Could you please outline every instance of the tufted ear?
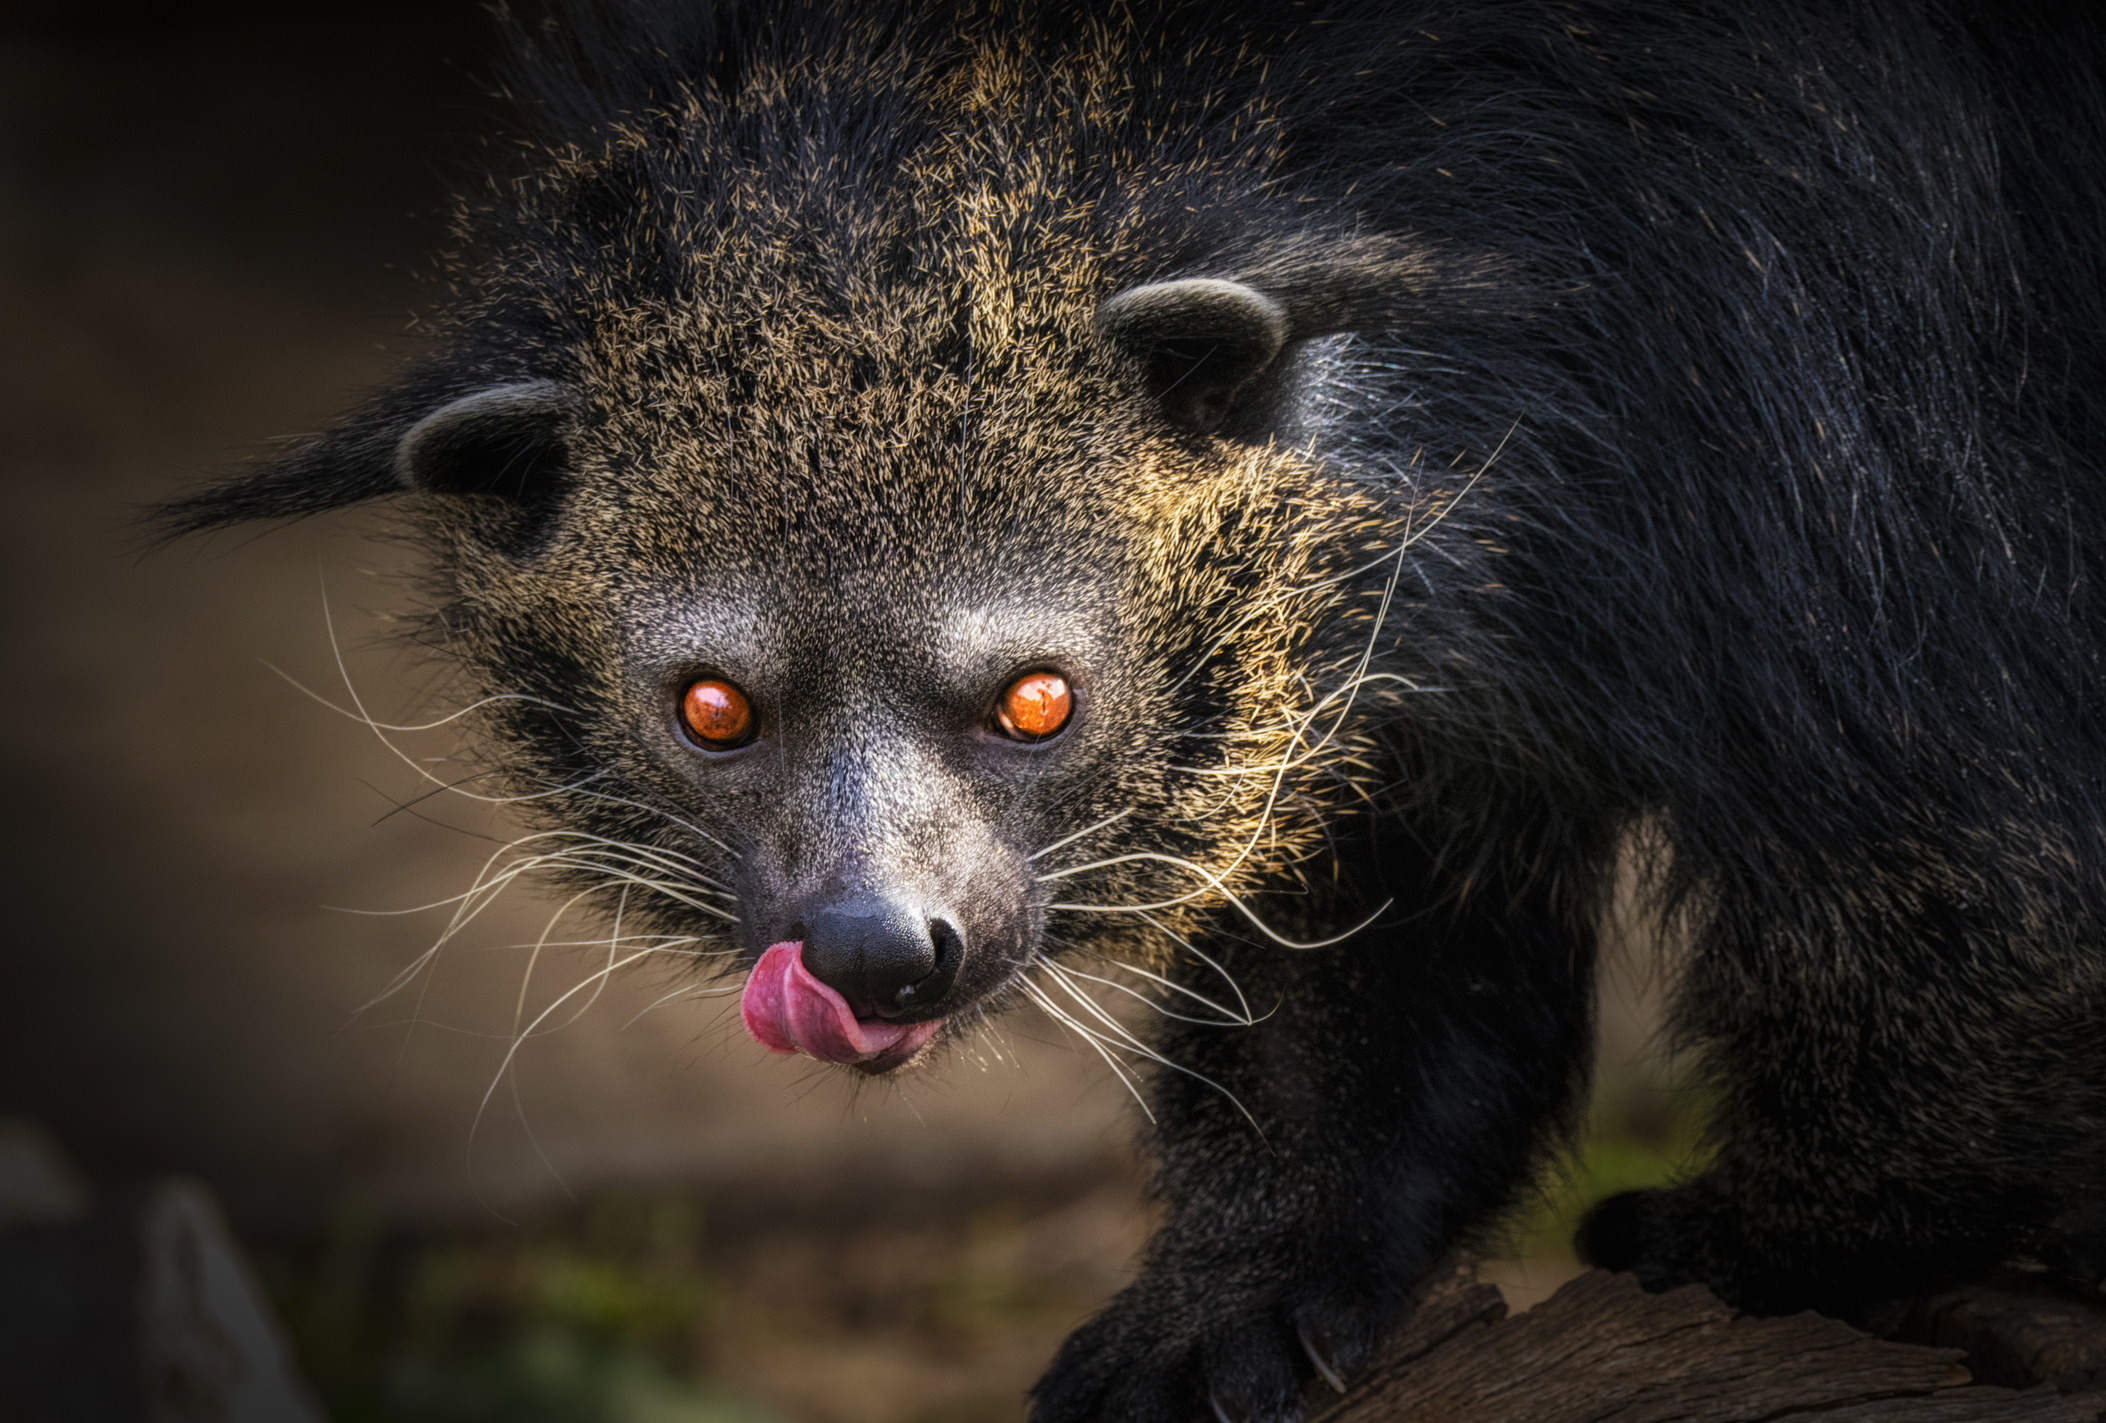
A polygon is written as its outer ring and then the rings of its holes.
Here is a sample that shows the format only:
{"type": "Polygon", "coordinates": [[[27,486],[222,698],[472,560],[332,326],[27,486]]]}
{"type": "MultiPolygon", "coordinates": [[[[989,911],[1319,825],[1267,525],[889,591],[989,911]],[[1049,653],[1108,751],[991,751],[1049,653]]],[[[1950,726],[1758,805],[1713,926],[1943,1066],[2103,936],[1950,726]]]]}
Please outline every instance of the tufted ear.
{"type": "Polygon", "coordinates": [[[1099,308],[1095,322],[1103,338],[1140,365],[1146,389],[1173,423],[1202,433],[1218,429],[1233,408],[1237,397],[1278,358],[1290,335],[1289,315],[1277,301],[1241,282],[1212,278],[1192,278],[1155,283],[1116,294],[1099,308]]]}
{"type": "Polygon", "coordinates": [[[545,500],[565,458],[563,432],[573,406],[567,389],[552,381],[534,381],[494,387],[454,400],[420,419],[401,435],[394,452],[394,471],[401,486],[430,493],[499,495],[530,506],[545,500]]]}
{"type": "Polygon", "coordinates": [[[148,511],[148,523],[166,537],[254,520],[304,517],[410,488],[433,493],[495,495],[535,515],[561,495],[566,425],[575,403],[568,388],[550,381],[509,382],[450,400],[432,391],[433,382],[413,379],[378,396],[324,434],[297,442],[276,458],[148,511]]]}
{"type": "Polygon", "coordinates": [[[1508,264],[1496,256],[1447,254],[1408,236],[1294,240],[1248,251],[1236,264],[1237,278],[1200,277],[1173,279],[1128,289],[1107,299],[1095,314],[1099,335],[1139,367],[1145,387],[1171,422],[1188,429],[1209,433],[1240,417],[1244,406],[1264,407],[1264,394],[1295,344],[1330,334],[1426,328],[1513,316],[1527,309],[1527,295],[1509,285],[1508,264]]]}

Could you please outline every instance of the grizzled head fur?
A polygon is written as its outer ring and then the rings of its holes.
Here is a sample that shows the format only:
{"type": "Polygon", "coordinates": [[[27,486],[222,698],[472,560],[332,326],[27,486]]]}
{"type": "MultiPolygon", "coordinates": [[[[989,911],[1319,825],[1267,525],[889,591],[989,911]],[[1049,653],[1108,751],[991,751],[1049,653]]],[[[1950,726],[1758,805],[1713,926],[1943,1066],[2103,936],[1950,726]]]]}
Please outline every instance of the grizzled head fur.
{"type": "MultiPolygon", "coordinates": [[[[1222,150],[1147,141],[1162,117],[1132,84],[1144,28],[782,13],[763,23],[732,11],[657,44],[706,54],[739,31],[738,64],[585,82],[552,34],[524,41],[523,85],[545,123],[525,164],[460,209],[457,290],[429,359],[339,428],[270,467],[170,508],[185,529],[398,493],[432,561],[431,637],[469,673],[493,756],[532,815],[650,863],[655,894],[626,894],[624,914],[753,958],[775,942],[850,937],[831,982],[865,1015],[945,1019],[1004,998],[1038,958],[1077,947],[1143,961],[1162,956],[1226,901],[1295,871],[1364,786],[1364,707],[1391,701],[1404,678],[1368,676],[1367,652],[1414,521],[1436,520],[1469,467],[1398,494],[1329,467],[1312,434],[1339,331],[1456,321],[1490,299],[1490,262],[1251,209],[1281,154],[1262,106],[1221,128],[1222,150]],[[1075,692],[1070,724],[1035,744],[1002,737],[992,711],[1006,685],[1036,669],[1058,672],[1075,692]],[[730,682],[751,701],[757,733],[742,747],[713,751],[682,732],[680,698],[700,678],[730,682]]],[[[1228,79],[1250,77],[1233,55],[1198,54],[1228,79]]]]}

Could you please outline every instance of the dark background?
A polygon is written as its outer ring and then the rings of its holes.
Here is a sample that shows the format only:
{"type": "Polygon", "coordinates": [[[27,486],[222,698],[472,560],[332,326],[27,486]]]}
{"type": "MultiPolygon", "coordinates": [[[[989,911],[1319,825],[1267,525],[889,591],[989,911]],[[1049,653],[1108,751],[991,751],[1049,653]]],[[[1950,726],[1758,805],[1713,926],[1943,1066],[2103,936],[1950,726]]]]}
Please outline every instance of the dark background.
{"type": "MultiPolygon", "coordinates": [[[[928,1080],[855,1092],[836,1075],[764,1057],[720,999],[676,1001],[629,1021],[679,983],[648,975],[618,980],[577,1024],[529,1043],[477,1124],[524,1001],[528,1017],[592,970],[587,952],[545,956],[522,995],[525,950],[553,906],[516,891],[441,957],[427,987],[357,1011],[433,942],[444,916],[364,917],[327,909],[400,910],[465,890],[502,825],[459,801],[389,815],[420,783],[368,730],[303,696],[265,663],[341,703],[331,620],[360,693],[383,720],[416,720],[431,673],[386,640],[404,555],[359,514],[163,549],[149,547],[136,522],[141,507],[332,416],[412,350],[419,266],[442,228],[445,193],[502,118],[482,91],[495,31],[475,3],[40,3],[0,4],[0,687],[6,929],[0,941],[0,1111],[40,1120],[102,1181],[174,1171],[204,1178],[264,1257],[282,1301],[305,1341],[364,1339],[368,1355],[311,1356],[339,1418],[414,1414],[357,1391],[400,1344],[381,1263],[406,1280],[467,1248],[503,1254],[507,1299],[549,1296],[518,1252],[619,1199],[702,1201],[709,1223],[700,1264],[718,1303],[667,1316],[690,1335],[675,1362],[798,1419],[1014,1417],[1017,1395],[1065,1327],[1116,1284],[1143,1225],[1127,1143],[1132,1115],[1105,1071],[1042,1025],[1020,1019],[997,1058],[958,1061],[928,1080]],[[343,1258],[368,1282],[339,1300],[343,1258]]],[[[1636,1060],[1649,1019],[1618,994],[1610,1016],[1612,1067],[1636,1060]]],[[[1613,1098],[1656,1113],[1646,1070],[1612,1077],[1613,1098]]],[[[447,751],[441,732],[403,739],[417,757],[447,751]]]]}

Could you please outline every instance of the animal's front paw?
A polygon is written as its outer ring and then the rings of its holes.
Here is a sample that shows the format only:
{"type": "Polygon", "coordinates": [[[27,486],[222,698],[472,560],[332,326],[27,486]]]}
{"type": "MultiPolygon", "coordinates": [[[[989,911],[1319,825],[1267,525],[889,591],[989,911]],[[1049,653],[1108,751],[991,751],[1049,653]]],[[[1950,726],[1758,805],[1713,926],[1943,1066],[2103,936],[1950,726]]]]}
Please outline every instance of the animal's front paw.
{"type": "Polygon", "coordinates": [[[1394,1318],[1402,1291],[1394,1284],[1364,1279],[1350,1266],[1338,1273],[1347,1283],[1314,1284],[1291,1269],[1267,1269],[1252,1262],[1231,1273],[1151,1271],[1068,1339],[1033,1393],[1032,1423],[1291,1423],[1303,1417],[1303,1389],[1314,1380],[1338,1390],[1367,1359],[1394,1318]]]}

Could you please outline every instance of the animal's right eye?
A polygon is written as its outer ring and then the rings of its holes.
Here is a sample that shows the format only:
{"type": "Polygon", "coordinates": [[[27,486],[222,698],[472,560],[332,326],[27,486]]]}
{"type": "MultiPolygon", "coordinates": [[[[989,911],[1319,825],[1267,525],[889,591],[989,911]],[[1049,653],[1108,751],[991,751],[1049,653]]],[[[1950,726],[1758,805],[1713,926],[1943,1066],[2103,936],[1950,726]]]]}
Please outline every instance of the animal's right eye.
{"type": "Polygon", "coordinates": [[[707,749],[719,751],[731,750],[752,739],[756,721],[750,701],[736,686],[718,679],[702,679],[689,686],[681,700],[681,718],[688,732],[707,749]]]}
{"type": "Polygon", "coordinates": [[[995,723],[998,730],[1011,739],[1028,743],[1048,739],[1064,728],[1073,713],[1073,692],[1066,678],[1056,672],[1042,669],[1019,677],[1004,691],[995,708],[995,723]]]}

